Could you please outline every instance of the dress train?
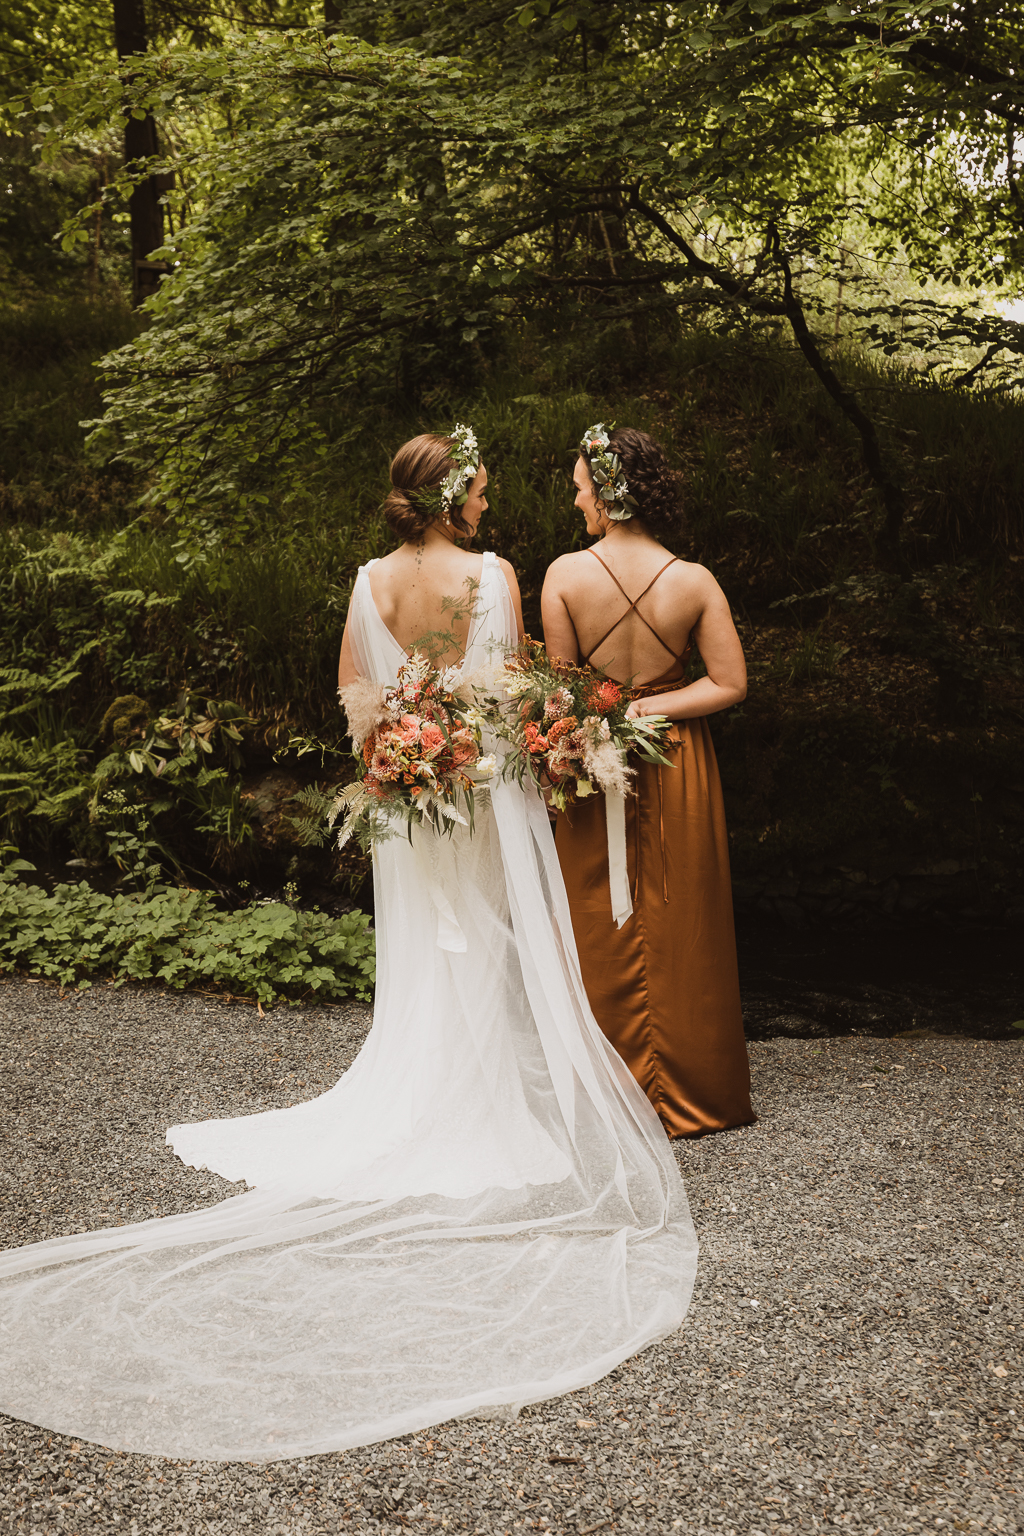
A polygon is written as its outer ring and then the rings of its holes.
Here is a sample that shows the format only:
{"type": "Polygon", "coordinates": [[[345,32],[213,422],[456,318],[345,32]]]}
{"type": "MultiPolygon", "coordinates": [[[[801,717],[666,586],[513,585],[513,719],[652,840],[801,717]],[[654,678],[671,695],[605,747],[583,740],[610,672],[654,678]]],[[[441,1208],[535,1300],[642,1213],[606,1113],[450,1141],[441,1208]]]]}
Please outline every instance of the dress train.
{"type": "MultiPolygon", "coordinates": [[[[168,1138],[184,1161],[258,1186],[206,1210],[29,1245],[0,1255],[0,1407],[16,1417],[118,1448],[181,1457],[261,1461],[343,1449],[403,1434],[453,1417],[541,1400],[588,1384],[681,1323],[693,1288],[697,1248],[683,1186],[657,1116],[595,1023],[583,990],[565,893],[543,804],[514,783],[497,781],[479,809],[475,836],[458,826],[450,840],[419,830],[379,846],[374,859],[379,976],[372,1030],[354,1065],[328,1093],[290,1109],[172,1128],[168,1138]]],[[[485,555],[465,665],[471,671],[516,637],[510,598],[496,559],[485,555]]],[[[363,567],[354,588],[348,627],[361,673],[391,683],[405,654],[380,620],[363,567]]]]}

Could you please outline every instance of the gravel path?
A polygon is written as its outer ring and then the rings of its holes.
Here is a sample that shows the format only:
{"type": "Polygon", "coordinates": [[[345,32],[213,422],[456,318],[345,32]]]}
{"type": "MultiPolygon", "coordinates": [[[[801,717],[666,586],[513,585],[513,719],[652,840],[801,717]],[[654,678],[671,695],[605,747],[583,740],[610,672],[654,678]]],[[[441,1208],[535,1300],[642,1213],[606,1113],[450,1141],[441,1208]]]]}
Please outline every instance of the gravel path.
{"type": "MultiPolygon", "coordinates": [[[[1024,1042],[861,1038],[752,1044],[758,1125],[677,1147],[704,1250],[693,1305],[684,1329],[588,1390],[527,1410],[514,1422],[461,1421],[378,1447],[269,1466],[169,1462],[103,1450],[0,1417],[0,1532],[202,1533],[449,1532],[653,1532],[747,1536],[840,1529],[872,1536],[950,1530],[1024,1532],[1021,1253],[1015,1216],[1022,1158],[1021,1109],[1024,1042]]],[[[3,1245],[212,1203],[235,1187],[182,1167],[163,1145],[166,1125],[193,1117],[247,1112],[311,1096],[333,1082],[357,1050],[369,1018],[363,1006],[258,1014],[251,1005],[103,987],[62,998],[50,985],[11,981],[0,984],[0,1113],[9,1154],[3,1161],[3,1245]]]]}

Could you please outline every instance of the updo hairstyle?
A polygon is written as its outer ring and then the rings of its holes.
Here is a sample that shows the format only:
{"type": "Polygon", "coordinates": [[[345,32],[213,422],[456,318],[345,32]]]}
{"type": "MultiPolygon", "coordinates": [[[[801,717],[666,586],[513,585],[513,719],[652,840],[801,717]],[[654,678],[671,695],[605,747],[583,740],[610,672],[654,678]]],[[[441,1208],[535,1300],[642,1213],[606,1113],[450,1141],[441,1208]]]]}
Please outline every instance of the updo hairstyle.
{"type": "MultiPolygon", "coordinates": [[[[435,434],[422,434],[405,443],[396,453],[390,465],[390,476],[392,487],[381,508],[389,528],[401,541],[417,540],[438,515],[438,499],[421,494],[432,490],[437,491],[455,465],[451,455],[453,439],[435,434]]],[[[461,508],[453,503],[448,510],[452,526],[466,537],[473,532],[464,519],[461,508]]]]}
{"type": "MultiPolygon", "coordinates": [[[[610,449],[618,456],[631,494],[638,504],[638,517],[655,538],[668,542],[679,541],[684,534],[685,526],[681,475],[670,468],[661,445],[646,433],[635,429],[621,428],[609,433],[610,449]]],[[[589,463],[585,455],[580,455],[589,470],[589,463]]]]}

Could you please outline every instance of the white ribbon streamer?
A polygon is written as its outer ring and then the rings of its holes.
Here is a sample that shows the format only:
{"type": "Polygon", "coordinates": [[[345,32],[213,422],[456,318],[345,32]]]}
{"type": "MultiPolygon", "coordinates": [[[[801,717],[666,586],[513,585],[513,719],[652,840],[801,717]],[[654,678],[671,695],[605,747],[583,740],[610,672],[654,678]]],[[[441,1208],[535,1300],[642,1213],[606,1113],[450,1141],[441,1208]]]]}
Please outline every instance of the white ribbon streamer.
{"type": "Polygon", "coordinates": [[[617,926],[621,929],[633,913],[633,906],[629,888],[627,864],[625,814],[625,795],[620,791],[605,792],[605,800],[608,852],[609,879],[612,913],[617,926]]]}

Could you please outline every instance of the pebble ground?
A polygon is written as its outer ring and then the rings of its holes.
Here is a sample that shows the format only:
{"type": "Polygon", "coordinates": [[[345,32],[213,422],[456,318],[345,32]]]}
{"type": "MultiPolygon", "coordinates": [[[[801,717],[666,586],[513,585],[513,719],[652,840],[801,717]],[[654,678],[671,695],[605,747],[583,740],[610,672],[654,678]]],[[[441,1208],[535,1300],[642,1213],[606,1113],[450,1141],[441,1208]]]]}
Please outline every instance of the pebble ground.
{"type": "MultiPolygon", "coordinates": [[[[1017,1208],[1021,1178],[1023,1041],[861,1038],[764,1041],[751,1045],[758,1124],[677,1147],[703,1249],[697,1286],[685,1327],[587,1390],[527,1409],[514,1421],[461,1420],[378,1447],[267,1466],[173,1462],[105,1450],[0,1416],[0,1532],[215,1536],[449,1531],[478,1536],[523,1531],[748,1536],[842,1530],[869,1536],[929,1532],[1024,1532],[1023,1282],[1017,1208]]],[[[311,1096],[331,1084],[355,1054],[369,1022],[364,1006],[258,1013],[252,1005],[107,987],[61,997],[53,986],[11,980],[0,985],[3,1245],[210,1204],[235,1187],[181,1166],[163,1144],[167,1124],[214,1113],[239,1114],[311,1096]]]]}

